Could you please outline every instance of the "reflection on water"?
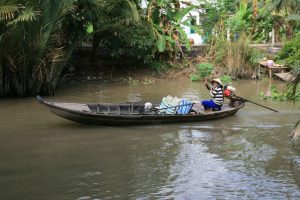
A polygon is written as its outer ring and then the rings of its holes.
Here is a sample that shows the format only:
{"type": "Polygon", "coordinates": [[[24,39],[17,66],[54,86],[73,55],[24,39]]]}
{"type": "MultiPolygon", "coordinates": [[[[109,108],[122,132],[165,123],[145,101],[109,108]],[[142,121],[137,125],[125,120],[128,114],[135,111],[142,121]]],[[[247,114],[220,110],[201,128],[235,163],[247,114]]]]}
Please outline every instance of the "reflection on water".
{"type": "MultiPolygon", "coordinates": [[[[193,123],[149,126],[117,127],[100,127],[80,125],[55,116],[31,98],[20,100],[0,100],[0,177],[1,199],[170,199],[270,199],[300,199],[300,144],[294,148],[289,143],[288,133],[300,116],[299,103],[264,102],[258,98],[259,92],[268,88],[268,83],[251,81],[243,81],[235,85],[240,95],[279,110],[278,114],[249,104],[235,115],[221,120],[193,123]]],[[[182,81],[159,82],[152,85],[131,88],[126,85],[102,83],[86,85],[68,86],[59,90],[54,99],[65,101],[88,102],[157,101],[168,94],[180,97],[188,96],[193,99],[208,98],[207,91],[201,84],[182,81]]]]}

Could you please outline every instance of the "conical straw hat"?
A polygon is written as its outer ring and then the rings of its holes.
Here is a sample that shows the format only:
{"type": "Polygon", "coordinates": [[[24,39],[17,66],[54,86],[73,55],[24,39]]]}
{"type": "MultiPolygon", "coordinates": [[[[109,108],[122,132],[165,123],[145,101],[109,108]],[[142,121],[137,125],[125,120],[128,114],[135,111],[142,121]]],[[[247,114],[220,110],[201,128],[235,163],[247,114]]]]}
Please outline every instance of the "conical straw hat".
{"type": "Polygon", "coordinates": [[[223,84],[221,80],[219,79],[214,79],[210,82],[213,83],[211,82],[216,82],[220,84],[222,87],[223,85],[223,84]]]}

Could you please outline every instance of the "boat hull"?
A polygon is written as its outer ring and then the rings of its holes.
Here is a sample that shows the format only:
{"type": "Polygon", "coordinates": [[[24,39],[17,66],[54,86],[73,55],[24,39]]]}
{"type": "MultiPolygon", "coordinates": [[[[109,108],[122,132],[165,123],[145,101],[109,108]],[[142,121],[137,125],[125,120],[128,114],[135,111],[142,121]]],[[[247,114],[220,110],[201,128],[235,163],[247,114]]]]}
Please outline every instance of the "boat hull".
{"type": "Polygon", "coordinates": [[[100,125],[113,126],[136,125],[144,125],[174,123],[192,122],[210,120],[223,118],[232,115],[236,113],[240,108],[229,108],[225,110],[221,111],[212,112],[203,114],[192,115],[190,114],[186,115],[182,115],[176,114],[177,115],[151,114],[125,114],[127,115],[121,114],[101,114],[84,111],[75,110],[56,105],[55,103],[41,102],[49,108],[52,113],[61,117],[81,124],[100,125]]]}

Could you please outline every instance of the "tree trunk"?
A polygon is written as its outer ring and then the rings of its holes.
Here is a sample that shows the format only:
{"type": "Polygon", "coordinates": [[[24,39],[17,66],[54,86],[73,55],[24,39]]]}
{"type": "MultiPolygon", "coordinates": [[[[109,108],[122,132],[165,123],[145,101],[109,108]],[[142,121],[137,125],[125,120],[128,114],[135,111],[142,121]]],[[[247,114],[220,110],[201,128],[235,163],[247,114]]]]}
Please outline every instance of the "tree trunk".
{"type": "Polygon", "coordinates": [[[277,18],[278,19],[274,19],[273,26],[275,32],[274,36],[275,40],[274,42],[276,43],[276,42],[280,41],[280,37],[279,30],[283,23],[282,20],[277,18]]]}
{"type": "Polygon", "coordinates": [[[258,9],[257,0],[253,0],[253,17],[255,18],[258,14],[258,9]]]}
{"type": "Polygon", "coordinates": [[[291,40],[293,37],[293,23],[291,22],[287,22],[286,25],[286,35],[289,40],[291,40]]]}
{"type": "Polygon", "coordinates": [[[178,0],[174,0],[175,9],[178,11],[180,10],[180,1],[178,0]]]}
{"type": "Polygon", "coordinates": [[[279,42],[281,41],[279,31],[279,29],[276,29],[275,34],[275,39],[274,43],[279,42]]]}
{"type": "Polygon", "coordinates": [[[153,0],[149,2],[147,6],[147,18],[148,22],[151,22],[152,20],[152,16],[153,12],[152,9],[154,5],[155,3],[156,5],[156,0],[153,0]]]}
{"type": "Polygon", "coordinates": [[[256,18],[258,14],[258,9],[257,0],[253,0],[252,2],[253,6],[252,4],[253,8],[252,20],[251,24],[252,28],[251,26],[251,40],[253,39],[252,36],[254,35],[256,22],[256,18]]]}
{"type": "Polygon", "coordinates": [[[272,28],[271,41],[272,41],[271,44],[272,44],[272,48],[274,48],[275,44],[275,30],[276,29],[272,28]]]}

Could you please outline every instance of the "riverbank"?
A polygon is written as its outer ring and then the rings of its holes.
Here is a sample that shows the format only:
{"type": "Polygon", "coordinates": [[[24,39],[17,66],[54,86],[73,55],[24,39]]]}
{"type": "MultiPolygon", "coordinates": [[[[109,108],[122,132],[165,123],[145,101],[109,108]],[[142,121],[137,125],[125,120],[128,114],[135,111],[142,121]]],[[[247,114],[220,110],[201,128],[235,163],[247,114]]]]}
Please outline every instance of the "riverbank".
{"type": "MultiPolygon", "coordinates": [[[[207,46],[195,46],[191,52],[185,52],[185,59],[181,59],[179,58],[169,62],[165,62],[157,60],[154,60],[150,63],[146,64],[141,62],[135,57],[124,57],[114,58],[102,49],[93,50],[93,48],[80,48],[76,50],[64,69],[58,83],[58,88],[63,87],[65,84],[72,83],[78,84],[79,83],[85,84],[91,82],[110,82],[127,83],[131,85],[142,84],[150,84],[158,80],[188,79],[193,80],[202,69],[197,68],[198,63],[209,63],[214,66],[213,75],[207,78],[220,77],[229,73],[226,67],[215,64],[213,59],[207,55],[207,46]]],[[[251,79],[256,77],[255,73],[248,73],[248,76],[240,78],[243,79],[251,79]]],[[[269,45],[256,45],[256,48],[269,48],[269,45]]],[[[238,80],[237,77],[228,77],[230,78],[238,80]]],[[[198,81],[202,79],[204,78],[198,78],[198,81]]],[[[36,96],[35,92],[32,96],[36,96]]]]}
{"type": "MultiPolygon", "coordinates": [[[[74,53],[68,69],[63,78],[69,78],[75,80],[88,81],[99,80],[103,79],[116,81],[122,79],[134,78],[139,80],[144,79],[165,79],[188,78],[197,71],[196,66],[197,64],[205,62],[205,63],[210,62],[214,67],[215,76],[219,76],[227,74],[228,70],[226,67],[216,64],[212,57],[208,56],[209,46],[207,45],[197,45],[199,46],[194,46],[190,52],[183,48],[185,55],[185,59],[181,60],[180,59],[167,62],[164,61],[154,60],[150,63],[146,64],[141,62],[135,58],[129,57],[113,58],[108,52],[110,51],[103,49],[98,49],[94,50],[91,46],[84,46],[77,49],[74,53]]],[[[251,48],[257,49],[265,54],[269,54],[269,58],[274,53],[270,44],[250,44],[251,48]]],[[[247,77],[243,77],[242,79],[251,79],[256,77],[256,74],[251,74],[247,77]]],[[[282,43],[279,43],[274,46],[277,50],[282,47],[282,43]]]]}
{"type": "MultiPolygon", "coordinates": [[[[273,46],[269,44],[255,44],[247,45],[235,43],[233,46],[230,44],[219,53],[214,46],[201,45],[193,47],[191,53],[184,49],[184,58],[177,58],[168,62],[164,61],[154,60],[146,64],[141,62],[135,57],[121,57],[113,58],[108,52],[110,51],[103,49],[94,49],[90,47],[84,47],[76,50],[71,61],[71,67],[68,67],[70,73],[66,73],[60,81],[60,87],[69,82],[78,82],[82,83],[97,82],[124,83],[132,86],[141,85],[148,85],[159,80],[163,80],[167,81],[177,79],[189,79],[188,81],[201,81],[206,78],[210,79],[215,78],[221,78],[224,82],[229,83],[233,80],[258,80],[266,77],[269,72],[265,69],[260,67],[260,63],[261,59],[272,59],[282,46],[282,42],[273,46]],[[246,57],[240,53],[227,54],[225,50],[236,52],[242,51],[248,54],[246,57]],[[247,56],[251,58],[246,58],[247,56]]],[[[267,92],[269,98],[271,92],[267,92]]]]}

